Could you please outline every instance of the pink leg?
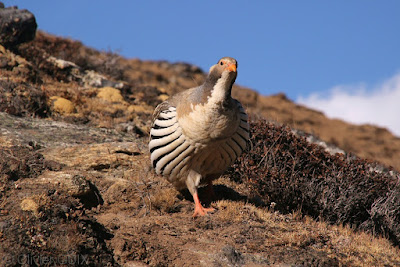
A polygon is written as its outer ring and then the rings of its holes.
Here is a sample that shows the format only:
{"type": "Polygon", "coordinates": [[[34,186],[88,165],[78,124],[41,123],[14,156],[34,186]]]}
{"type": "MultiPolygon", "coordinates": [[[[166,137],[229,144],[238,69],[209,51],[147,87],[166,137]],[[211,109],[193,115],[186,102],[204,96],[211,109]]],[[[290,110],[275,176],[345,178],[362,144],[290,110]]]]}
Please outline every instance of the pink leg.
{"type": "Polygon", "coordinates": [[[197,192],[193,194],[193,198],[195,203],[195,208],[194,212],[193,217],[202,216],[206,215],[209,212],[211,212],[215,210],[214,208],[205,208],[201,205],[197,192]]]}

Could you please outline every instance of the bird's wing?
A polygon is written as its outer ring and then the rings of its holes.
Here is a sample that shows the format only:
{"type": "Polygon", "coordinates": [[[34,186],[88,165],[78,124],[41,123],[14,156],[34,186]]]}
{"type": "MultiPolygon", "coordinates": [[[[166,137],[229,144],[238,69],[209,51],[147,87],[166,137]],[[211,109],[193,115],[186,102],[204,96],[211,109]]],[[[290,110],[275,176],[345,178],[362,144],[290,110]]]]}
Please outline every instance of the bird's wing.
{"type": "Polygon", "coordinates": [[[173,98],[172,100],[168,100],[158,105],[153,115],[153,124],[150,133],[149,149],[151,154],[150,158],[153,166],[157,174],[170,175],[173,177],[182,170],[185,165],[186,160],[190,154],[194,149],[182,133],[182,130],[178,122],[177,115],[176,101],[173,98]]]}
{"type": "Polygon", "coordinates": [[[173,106],[168,99],[158,105],[155,109],[152,116],[152,123],[153,125],[155,121],[160,115],[160,113],[167,110],[171,107],[173,107],[173,106]]]}
{"type": "Polygon", "coordinates": [[[162,112],[168,112],[168,110],[173,109],[179,109],[181,113],[181,115],[183,115],[187,112],[191,112],[191,104],[195,104],[199,102],[199,97],[200,98],[199,94],[196,94],[195,91],[199,91],[199,87],[194,87],[196,88],[191,88],[183,91],[174,95],[165,101],[158,105],[153,112],[152,121],[153,126],[155,121],[159,117],[162,112]]]}

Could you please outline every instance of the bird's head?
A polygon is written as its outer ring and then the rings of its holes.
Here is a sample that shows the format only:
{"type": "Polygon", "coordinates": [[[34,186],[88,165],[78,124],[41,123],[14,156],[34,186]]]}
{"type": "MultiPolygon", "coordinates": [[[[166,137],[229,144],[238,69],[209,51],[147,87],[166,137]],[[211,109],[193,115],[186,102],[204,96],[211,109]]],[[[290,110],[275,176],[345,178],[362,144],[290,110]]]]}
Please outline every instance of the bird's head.
{"type": "Polygon", "coordinates": [[[217,64],[213,65],[210,69],[209,74],[209,76],[214,76],[217,80],[220,78],[224,78],[230,80],[232,80],[232,85],[235,80],[237,75],[237,66],[238,66],[237,62],[234,58],[228,57],[224,57],[219,60],[217,64]]]}
{"type": "Polygon", "coordinates": [[[238,66],[237,62],[234,58],[228,57],[224,57],[219,60],[217,64],[213,65],[210,69],[208,76],[205,82],[205,87],[211,91],[217,84],[220,84],[224,90],[226,95],[230,97],[232,86],[236,80],[237,74],[237,66],[238,66]]]}

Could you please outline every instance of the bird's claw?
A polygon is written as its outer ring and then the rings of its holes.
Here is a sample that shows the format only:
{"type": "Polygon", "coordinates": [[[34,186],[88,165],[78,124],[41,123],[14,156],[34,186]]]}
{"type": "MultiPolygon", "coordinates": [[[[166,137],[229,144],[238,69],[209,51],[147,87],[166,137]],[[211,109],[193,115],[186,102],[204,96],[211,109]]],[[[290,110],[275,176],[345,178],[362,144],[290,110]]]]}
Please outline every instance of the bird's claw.
{"type": "Polygon", "coordinates": [[[200,205],[201,206],[195,206],[195,210],[192,216],[194,218],[198,216],[205,216],[207,213],[215,211],[215,209],[213,208],[205,208],[200,205]]]}

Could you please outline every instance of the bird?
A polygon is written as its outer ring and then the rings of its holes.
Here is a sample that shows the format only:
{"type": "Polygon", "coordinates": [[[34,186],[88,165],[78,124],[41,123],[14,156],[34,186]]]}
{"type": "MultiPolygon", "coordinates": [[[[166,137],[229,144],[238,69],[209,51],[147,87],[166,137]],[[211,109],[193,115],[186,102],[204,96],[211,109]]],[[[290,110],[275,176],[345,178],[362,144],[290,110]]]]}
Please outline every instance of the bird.
{"type": "Polygon", "coordinates": [[[157,106],[153,113],[149,142],[150,158],[152,166],[157,174],[164,176],[178,190],[188,189],[192,196],[195,204],[193,217],[202,216],[214,211],[213,207],[207,208],[203,207],[199,199],[198,192],[199,185],[207,185],[213,195],[212,182],[223,174],[226,170],[241,154],[246,148],[249,138],[249,128],[248,117],[241,103],[232,97],[232,87],[236,79],[238,63],[233,57],[224,57],[211,67],[203,84],[183,91],[172,96],[157,106]]]}

